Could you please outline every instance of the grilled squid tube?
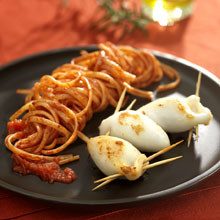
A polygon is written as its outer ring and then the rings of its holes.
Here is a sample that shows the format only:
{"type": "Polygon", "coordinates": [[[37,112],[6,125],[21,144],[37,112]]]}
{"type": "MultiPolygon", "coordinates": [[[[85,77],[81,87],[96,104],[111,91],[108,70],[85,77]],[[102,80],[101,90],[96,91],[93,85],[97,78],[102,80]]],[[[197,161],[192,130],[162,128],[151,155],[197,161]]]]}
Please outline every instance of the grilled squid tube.
{"type": "Polygon", "coordinates": [[[167,97],[158,99],[138,109],[139,112],[148,116],[159,125],[167,132],[174,132],[172,133],[183,132],[189,130],[195,126],[201,124],[208,125],[213,116],[211,112],[208,108],[203,106],[200,102],[200,98],[196,95],[192,95],[183,99],[171,98],[167,97]]]}
{"type": "Polygon", "coordinates": [[[161,150],[170,145],[170,141],[168,136],[164,130],[153,121],[153,120],[139,112],[132,110],[124,110],[126,111],[121,111],[112,115],[106,119],[102,121],[99,127],[100,135],[106,134],[106,132],[110,131],[110,135],[118,137],[128,141],[141,151],[146,152],[155,152],[161,150]]]}
{"type": "Polygon", "coordinates": [[[142,167],[147,164],[148,164],[146,155],[139,153],[141,152],[137,149],[130,143],[122,139],[115,137],[105,135],[103,136],[99,136],[89,139],[87,144],[89,153],[91,157],[96,165],[105,175],[109,176],[115,174],[121,174],[129,180],[135,180],[139,178],[146,170],[142,167]]]}

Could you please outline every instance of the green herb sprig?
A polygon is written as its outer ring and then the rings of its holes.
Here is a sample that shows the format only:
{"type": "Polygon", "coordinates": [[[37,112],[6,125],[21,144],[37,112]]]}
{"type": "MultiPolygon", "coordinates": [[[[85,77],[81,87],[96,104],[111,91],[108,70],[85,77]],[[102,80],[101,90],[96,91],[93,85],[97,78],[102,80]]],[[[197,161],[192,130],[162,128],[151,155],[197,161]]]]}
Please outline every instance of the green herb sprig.
{"type": "Polygon", "coordinates": [[[153,21],[147,17],[144,13],[144,10],[142,5],[141,5],[139,10],[138,11],[134,4],[132,10],[129,6],[128,1],[121,0],[97,0],[101,9],[104,10],[104,15],[91,25],[91,27],[96,29],[96,30],[101,32],[106,30],[111,27],[115,27],[116,31],[119,27],[123,29],[122,30],[120,37],[121,40],[127,34],[132,34],[136,28],[140,30],[146,35],[148,34],[147,28],[147,24],[148,24],[153,21]],[[117,8],[115,5],[116,1],[119,4],[117,8]]]}

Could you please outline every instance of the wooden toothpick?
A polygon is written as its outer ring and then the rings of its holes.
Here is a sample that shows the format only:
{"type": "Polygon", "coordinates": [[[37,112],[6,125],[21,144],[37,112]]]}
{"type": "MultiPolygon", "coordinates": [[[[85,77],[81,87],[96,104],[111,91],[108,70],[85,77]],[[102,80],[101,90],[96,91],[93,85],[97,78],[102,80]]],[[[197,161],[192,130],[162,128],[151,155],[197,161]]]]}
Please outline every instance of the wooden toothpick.
{"type": "MultiPolygon", "coordinates": [[[[196,86],[196,90],[195,95],[199,96],[200,87],[201,83],[201,72],[200,70],[198,77],[196,86]]],[[[189,131],[187,143],[188,148],[189,147],[191,142],[193,131],[194,128],[191,128],[189,131]]],[[[198,141],[198,125],[196,125],[196,141],[198,141]]]]}

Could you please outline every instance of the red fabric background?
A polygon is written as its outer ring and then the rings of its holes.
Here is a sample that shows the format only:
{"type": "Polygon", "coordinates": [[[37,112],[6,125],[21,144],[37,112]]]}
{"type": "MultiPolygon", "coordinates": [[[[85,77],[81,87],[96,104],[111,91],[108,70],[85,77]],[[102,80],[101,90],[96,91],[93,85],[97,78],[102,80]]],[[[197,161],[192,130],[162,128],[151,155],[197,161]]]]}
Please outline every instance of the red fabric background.
{"type": "MultiPolygon", "coordinates": [[[[119,40],[112,32],[97,33],[93,30],[89,29],[89,25],[96,15],[96,4],[95,0],[69,0],[67,7],[62,7],[60,0],[0,0],[0,65],[11,61],[17,58],[45,50],[64,47],[95,44],[109,40],[117,44],[125,44],[137,47],[143,47],[173,54],[186,59],[203,67],[214,73],[216,76],[220,77],[220,64],[219,60],[220,50],[220,15],[219,11],[220,5],[220,1],[216,0],[208,1],[196,0],[194,13],[191,17],[172,27],[160,27],[154,24],[149,25],[149,35],[146,39],[138,30],[134,34],[127,36],[123,40],[119,40]]],[[[100,210],[77,210],[72,207],[63,206],[40,201],[25,197],[10,191],[0,188],[0,219],[93,219],[135,219],[133,218],[145,219],[220,219],[220,172],[214,175],[204,182],[192,188],[187,192],[170,198],[157,201],[142,206],[122,209],[116,207],[100,210]]]]}

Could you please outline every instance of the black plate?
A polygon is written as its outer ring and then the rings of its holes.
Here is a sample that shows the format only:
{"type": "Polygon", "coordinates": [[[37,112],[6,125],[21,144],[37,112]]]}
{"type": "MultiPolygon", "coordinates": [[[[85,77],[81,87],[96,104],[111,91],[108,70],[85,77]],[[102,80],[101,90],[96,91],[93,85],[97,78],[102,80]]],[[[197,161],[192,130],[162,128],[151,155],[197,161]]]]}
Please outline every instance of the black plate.
{"type": "MultiPolygon", "coordinates": [[[[104,187],[99,190],[92,192],[91,190],[94,186],[93,181],[104,176],[100,172],[94,165],[89,156],[86,149],[86,145],[79,139],[65,151],[80,155],[79,161],[67,165],[76,171],[78,176],[77,180],[70,184],[55,183],[51,184],[44,182],[38,177],[33,175],[23,176],[12,172],[12,160],[10,157],[11,153],[5,148],[4,141],[6,133],[6,124],[9,118],[24,102],[24,96],[16,94],[16,89],[32,87],[33,83],[39,80],[42,75],[50,73],[53,69],[62,64],[70,61],[73,57],[78,56],[81,49],[92,51],[97,47],[89,47],[81,48],[69,48],[51,51],[24,58],[2,67],[0,67],[0,78],[1,82],[0,93],[0,104],[1,108],[0,121],[1,140],[0,155],[0,186],[25,195],[46,200],[71,204],[84,205],[135,204],[177,193],[199,182],[212,174],[220,168],[220,119],[219,110],[220,106],[219,102],[220,86],[219,79],[204,69],[191,63],[167,54],[156,52],[153,53],[163,62],[170,65],[180,72],[182,80],[180,86],[175,90],[159,94],[156,97],[168,95],[189,96],[195,92],[196,82],[199,70],[203,73],[200,92],[201,102],[206,106],[210,108],[214,116],[209,126],[199,126],[199,143],[192,142],[190,148],[187,148],[185,143],[156,159],[159,160],[183,154],[183,158],[168,164],[150,169],[144,176],[137,180],[132,182],[124,180],[117,180],[104,187]]],[[[102,119],[113,113],[113,108],[109,107],[105,112],[95,114],[91,121],[88,122],[85,132],[90,137],[98,134],[98,125],[102,119]]],[[[170,135],[171,141],[173,143],[182,138],[187,138],[187,133],[180,133],[182,134],[170,135]]],[[[135,107],[141,106],[149,101],[139,98],[135,107]]]]}

